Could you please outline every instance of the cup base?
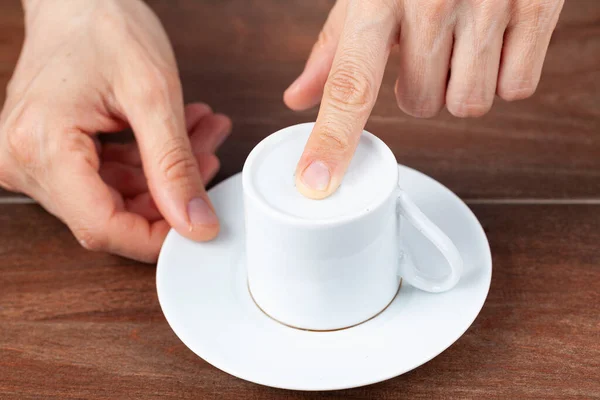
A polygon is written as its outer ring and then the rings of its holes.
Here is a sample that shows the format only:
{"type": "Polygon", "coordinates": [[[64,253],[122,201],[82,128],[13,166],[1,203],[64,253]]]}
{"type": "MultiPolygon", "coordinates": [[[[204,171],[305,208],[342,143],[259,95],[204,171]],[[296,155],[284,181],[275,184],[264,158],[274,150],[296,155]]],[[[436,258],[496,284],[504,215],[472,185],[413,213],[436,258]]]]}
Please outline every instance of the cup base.
{"type": "Polygon", "coordinates": [[[287,327],[303,331],[312,332],[332,332],[344,330],[352,328],[358,326],[367,322],[375,318],[382,313],[391,305],[398,295],[402,286],[402,277],[399,282],[398,287],[396,292],[390,301],[379,311],[370,317],[360,322],[351,325],[333,329],[313,329],[298,327],[281,321],[268,314],[257,302],[254,297],[250,288],[249,282],[246,280],[246,286],[251,299],[255,305],[261,312],[272,320],[278,323],[287,327]]]}

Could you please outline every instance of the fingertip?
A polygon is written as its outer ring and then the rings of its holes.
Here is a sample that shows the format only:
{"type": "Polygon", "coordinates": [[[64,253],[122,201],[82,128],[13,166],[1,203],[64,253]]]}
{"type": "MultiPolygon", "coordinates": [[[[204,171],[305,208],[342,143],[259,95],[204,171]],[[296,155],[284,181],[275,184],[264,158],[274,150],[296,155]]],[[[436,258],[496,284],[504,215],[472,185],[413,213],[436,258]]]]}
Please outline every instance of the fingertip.
{"type": "Polygon", "coordinates": [[[187,132],[192,131],[201,119],[213,113],[212,108],[208,104],[202,103],[190,103],[185,106],[185,122],[187,132]]]}
{"type": "Polygon", "coordinates": [[[231,118],[230,119],[227,115],[220,113],[218,113],[213,115],[218,124],[221,132],[222,131],[227,135],[231,132],[233,125],[231,118]]]}
{"type": "Polygon", "coordinates": [[[200,242],[204,242],[214,240],[218,235],[220,231],[220,226],[218,223],[214,225],[206,225],[199,228],[195,228],[189,233],[192,239],[200,242]]]}
{"type": "Polygon", "coordinates": [[[187,238],[196,242],[205,242],[213,240],[217,237],[220,231],[220,224],[217,222],[213,224],[194,225],[190,225],[188,229],[185,230],[181,229],[176,229],[179,234],[187,238]]]}
{"type": "Polygon", "coordinates": [[[296,179],[296,187],[299,193],[308,198],[314,200],[321,200],[326,198],[330,196],[336,189],[328,189],[324,191],[315,190],[302,182],[301,179],[296,179]]]}
{"type": "Polygon", "coordinates": [[[314,160],[299,168],[300,172],[296,174],[296,180],[295,182],[297,190],[306,197],[311,199],[318,200],[326,198],[332,194],[337,188],[337,186],[332,179],[331,170],[327,164],[318,160],[314,160]]]}
{"type": "Polygon", "coordinates": [[[189,201],[187,211],[188,211],[189,221],[188,232],[181,232],[185,236],[193,240],[200,241],[206,241],[214,239],[219,234],[219,222],[214,209],[212,205],[208,199],[201,197],[197,197],[189,201]]]}
{"type": "Polygon", "coordinates": [[[205,115],[209,114],[213,112],[211,107],[207,104],[202,102],[195,102],[193,103],[189,103],[185,105],[185,112],[187,116],[187,114],[194,115],[205,115]]]}
{"type": "Polygon", "coordinates": [[[318,104],[321,98],[321,90],[311,94],[309,88],[302,87],[302,83],[294,83],[284,92],[283,99],[285,105],[293,111],[303,111],[313,107],[318,104]]]}
{"type": "Polygon", "coordinates": [[[312,55],[304,70],[296,80],[288,87],[284,93],[283,98],[284,103],[291,109],[295,111],[302,111],[315,106],[321,101],[325,84],[330,70],[334,52],[325,51],[312,55]]]}
{"type": "Polygon", "coordinates": [[[296,96],[294,94],[292,90],[291,92],[289,87],[283,94],[283,101],[286,106],[290,109],[294,111],[301,111],[303,110],[297,102],[296,100],[296,96]]]}

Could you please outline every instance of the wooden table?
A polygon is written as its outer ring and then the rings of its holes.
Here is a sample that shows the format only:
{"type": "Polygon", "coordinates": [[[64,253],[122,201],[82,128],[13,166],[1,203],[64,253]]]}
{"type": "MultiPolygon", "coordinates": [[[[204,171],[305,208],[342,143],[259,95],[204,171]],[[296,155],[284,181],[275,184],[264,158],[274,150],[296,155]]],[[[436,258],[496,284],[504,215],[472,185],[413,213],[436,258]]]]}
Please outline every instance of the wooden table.
{"type": "MultiPolygon", "coordinates": [[[[339,398],[364,399],[425,398],[586,398],[600,398],[600,0],[568,0],[551,44],[543,78],[534,98],[511,104],[497,101],[491,114],[476,120],[459,120],[445,113],[431,120],[415,120],[396,110],[392,88],[396,58],[392,57],[379,100],[367,127],[391,146],[399,161],[435,177],[465,199],[485,227],[492,248],[494,267],[490,294],[482,312],[465,335],[439,357],[400,377],[367,387],[340,392],[306,393],[272,389],[245,382],[213,368],[186,348],[171,331],[160,310],[155,291],[154,267],[104,254],[89,253],[80,248],[63,225],[36,205],[26,204],[15,194],[0,192],[0,398],[200,398],[204,399],[339,398]]],[[[229,1],[156,0],[150,2],[167,27],[177,53],[187,100],[203,100],[231,116],[235,125],[233,137],[221,150],[222,169],[217,181],[240,171],[248,151],[264,136],[286,125],[315,119],[315,111],[296,114],[286,109],[281,100],[282,92],[300,70],[332,1],[229,1]]],[[[23,35],[21,8],[17,0],[0,1],[0,86],[4,87],[16,62],[23,35]]]]}

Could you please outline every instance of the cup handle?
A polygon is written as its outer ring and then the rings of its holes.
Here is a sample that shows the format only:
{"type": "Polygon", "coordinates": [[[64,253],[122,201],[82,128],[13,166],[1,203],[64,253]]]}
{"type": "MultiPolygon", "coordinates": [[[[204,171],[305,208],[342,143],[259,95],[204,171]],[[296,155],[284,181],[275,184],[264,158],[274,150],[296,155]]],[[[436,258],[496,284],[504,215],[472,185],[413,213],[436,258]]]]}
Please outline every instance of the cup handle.
{"type": "Polygon", "coordinates": [[[450,272],[446,277],[438,278],[431,278],[424,276],[414,263],[411,258],[409,253],[403,249],[400,249],[399,275],[414,287],[429,292],[441,292],[446,291],[454,287],[459,280],[463,269],[463,261],[459,251],[446,234],[425,215],[409,197],[405,192],[398,188],[396,211],[397,216],[398,238],[400,237],[401,216],[405,218],[423,235],[436,246],[446,260],[450,267],[450,272]]]}

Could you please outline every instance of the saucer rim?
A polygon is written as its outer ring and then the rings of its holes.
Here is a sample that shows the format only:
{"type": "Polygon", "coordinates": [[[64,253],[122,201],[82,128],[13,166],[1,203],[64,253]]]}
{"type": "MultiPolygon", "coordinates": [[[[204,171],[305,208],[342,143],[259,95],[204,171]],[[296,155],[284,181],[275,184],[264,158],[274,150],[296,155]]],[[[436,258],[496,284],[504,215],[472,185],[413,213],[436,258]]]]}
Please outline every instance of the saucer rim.
{"type": "MultiPolygon", "coordinates": [[[[476,308],[473,317],[468,319],[469,322],[464,324],[464,329],[459,328],[456,336],[449,340],[447,346],[428,357],[424,357],[409,366],[399,369],[390,368],[390,373],[381,375],[376,378],[363,380],[351,379],[347,381],[339,380],[336,385],[302,384],[291,385],[287,384],[278,384],[271,381],[267,382],[260,379],[246,377],[243,371],[238,370],[235,366],[231,367],[225,362],[218,360],[208,360],[198,353],[205,353],[206,345],[200,345],[196,343],[192,346],[177,333],[173,327],[173,322],[167,314],[163,302],[165,297],[160,295],[161,291],[158,270],[167,248],[172,246],[177,237],[184,239],[173,230],[169,232],[159,255],[157,267],[156,281],[158,300],[166,320],[173,332],[190,351],[212,366],[239,379],[261,385],[280,389],[312,392],[317,391],[328,391],[349,389],[366,386],[385,381],[402,375],[425,364],[441,354],[460,339],[473,324],[481,312],[489,293],[493,271],[493,263],[489,241],[481,224],[471,209],[457,195],[444,185],[435,179],[415,169],[398,164],[399,176],[402,176],[402,169],[418,174],[420,179],[425,179],[431,181],[450,194],[477,227],[479,236],[483,239],[481,253],[485,255],[485,268],[489,270],[489,278],[485,284],[485,292],[476,308]]],[[[209,193],[227,184],[242,173],[237,173],[219,183],[209,190],[209,193]]],[[[286,326],[286,329],[292,329],[300,332],[304,335],[324,334],[328,332],[320,332],[306,331],[286,326]]],[[[351,332],[358,327],[348,327],[346,331],[351,332]]],[[[272,322],[281,325],[277,320],[272,322]]],[[[381,314],[385,314],[386,308],[381,314]]],[[[391,303],[395,301],[396,295],[391,303]]],[[[240,175],[240,185],[242,180],[240,175]]]]}

